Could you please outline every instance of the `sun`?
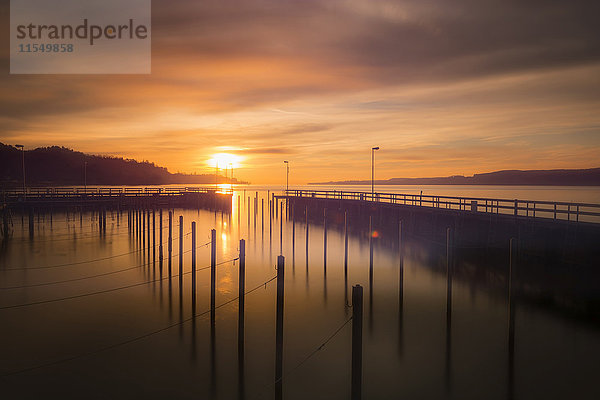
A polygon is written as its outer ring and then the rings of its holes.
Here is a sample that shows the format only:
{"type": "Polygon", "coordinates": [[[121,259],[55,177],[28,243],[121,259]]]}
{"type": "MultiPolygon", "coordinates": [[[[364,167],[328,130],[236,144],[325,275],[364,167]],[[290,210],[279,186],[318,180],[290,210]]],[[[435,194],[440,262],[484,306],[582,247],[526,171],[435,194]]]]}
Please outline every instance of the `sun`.
{"type": "Polygon", "coordinates": [[[216,167],[220,169],[224,169],[233,167],[234,168],[240,168],[241,162],[243,159],[243,157],[236,155],[228,153],[217,153],[213,154],[212,158],[207,161],[207,164],[211,167],[216,167]]]}

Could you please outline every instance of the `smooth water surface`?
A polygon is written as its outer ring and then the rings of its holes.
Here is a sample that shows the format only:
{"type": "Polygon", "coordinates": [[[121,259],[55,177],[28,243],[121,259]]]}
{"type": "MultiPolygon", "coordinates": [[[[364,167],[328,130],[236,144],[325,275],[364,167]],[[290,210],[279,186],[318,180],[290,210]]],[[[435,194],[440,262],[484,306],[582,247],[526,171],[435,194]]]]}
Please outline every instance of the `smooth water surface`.
{"type": "MultiPolygon", "coordinates": [[[[171,280],[168,275],[168,210],[163,210],[164,258],[161,271],[158,255],[158,210],[155,215],[157,248],[143,248],[142,240],[129,230],[127,212],[108,211],[106,233],[100,233],[96,213],[36,214],[34,240],[29,239],[27,216],[13,215],[14,236],[3,245],[0,255],[1,375],[4,398],[134,398],[269,399],[275,397],[276,258],[281,252],[285,257],[284,362],[283,394],[285,399],[347,399],[350,395],[352,309],[349,301],[352,284],[364,287],[363,399],[508,399],[599,399],[598,360],[600,356],[600,331],[598,324],[577,320],[557,311],[528,304],[516,304],[514,362],[509,361],[507,292],[502,281],[493,288],[458,278],[452,282],[451,317],[447,316],[447,279],[444,267],[444,250],[426,242],[407,242],[404,254],[403,295],[399,302],[400,257],[396,247],[387,248],[375,240],[373,282],[369,282],[369,242],[365,237],[349,236],[348,283],[344,278],[344,232],[331,227],[327,235],[327,260],[324,266],[324,225],[309,225],[307,256],[305,222],[269,217],[267,191],[259,191],[258,214],[254,216],[254,187],[234,193],[231,215],[202,210],[173,210],[173,247],[171,280]],[[238,357],[238,271],[239,239],[246,239],[245,351],[241,370],[238,357]],[[210,271],[210,229],[217,230],[217,307],[213,326],[209,315],[210,271]],[[191,294],[191,221],[197,222],[197,289],[195,306],[191,294]],[[182,287],[179,275],[179,215],[183,216],[183,264],[182,287]]],[[[472,267],[486,271],[486,261],[472,267]]]]}

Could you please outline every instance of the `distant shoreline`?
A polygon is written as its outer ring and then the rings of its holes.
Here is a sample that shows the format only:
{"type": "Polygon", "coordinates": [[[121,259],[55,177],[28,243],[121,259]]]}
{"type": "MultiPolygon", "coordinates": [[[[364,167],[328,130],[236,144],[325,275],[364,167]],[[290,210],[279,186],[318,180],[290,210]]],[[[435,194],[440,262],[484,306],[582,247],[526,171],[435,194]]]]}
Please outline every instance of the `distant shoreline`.
{"type": "MultiPolygon", "coordinates": [[[[545,187],[543,186],[577,187],[600,187],[600,184],[550,184],[510,183],[489,183],[485,184],[481,183],[410,183],[406,184],[396,183],[381,183],[375,182],[374,186],[529,186],[527,187],[538,186],[545,187]]],[[[370,186],[371,182],[365,183],[353,183],[331,182],[325,183],[307,183],[307,185],[324,186],[370,186]]]]}
{"type": "MultiPolygon", "coordinates": [[[[429,178],[393,178],[385,180],[374,180],[374,184],[379,186],[386,185],[436,185],[459,186],[471,185],[506,186],[600,186],[600,167],[590,169],[568,169],[546,170],[508,170],[464,176],[433,177],[429,178]]],[[[350,180],[346,181],[335,181],[308,183],[312,185],[371,185],[371,180],[350,180]]]]}

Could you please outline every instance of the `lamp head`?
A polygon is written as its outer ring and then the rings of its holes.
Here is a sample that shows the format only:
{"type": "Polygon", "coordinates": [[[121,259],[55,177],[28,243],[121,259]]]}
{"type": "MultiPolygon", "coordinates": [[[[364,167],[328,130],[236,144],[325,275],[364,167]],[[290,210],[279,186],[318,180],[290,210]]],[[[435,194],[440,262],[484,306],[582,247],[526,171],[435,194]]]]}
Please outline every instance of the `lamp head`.
{"type": "Polygon", "coordinates": [[[378,150],[381,148],[377,147],[373,147],[372,150],[378,150]]]}
{"type": "Polygon", "coordinates": [[[22,148],[20,149],[24,148],[24,145],[18,144],[17,144],[14,146],[17,148],[22,148]]]}

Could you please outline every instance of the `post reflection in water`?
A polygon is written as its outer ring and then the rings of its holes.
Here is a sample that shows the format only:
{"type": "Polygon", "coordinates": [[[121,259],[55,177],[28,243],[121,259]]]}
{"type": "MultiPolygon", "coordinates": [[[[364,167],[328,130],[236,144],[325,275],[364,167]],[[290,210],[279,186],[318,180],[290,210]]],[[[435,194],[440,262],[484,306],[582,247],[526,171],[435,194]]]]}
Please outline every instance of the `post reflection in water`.
{"type": "Polygon", "coordinates": [[[452,283],[453,257],[453,232],[451,228],[447,228],[446,237],[446,276],[447,280],[446,303],[446,351],[445,366],[446,390],[450,393],[451,377],[451,343],[452,345],[451,336],[452,330],[451,326],[452,312],[452,283]]]}
{"type": "MultiPolygon", "coordinates": [[[[425,229],[405,215],[381,216],[371,209],[354,209],[292,200],[269,196],[267,191],[243,199],[239,191],[231,201],[232,212],[217,218],[217,210],[191,210],[144,207],[121,210],[103,210],[76,210],[79,215],[53,210],[51,231],[49,214],[32,215],[33,225],[29,231],[29,217],[12,216],[14,237],[4,242],[0,259],[0,312],[6,329],[0,330],[0,339],[6,344],[0,369],[7,397],[70,397],[61,381],[68,375],[79,393],[96,387],[98,397],[135,398],[141,388],[160,397],[221,399],[236,398],[348,398],[351,390],[351,319],[350,288],[357,285],[368,288],[368,335],[362,335],[362,398],[568,398],[575,383],[581,398],[597,393],[593,368],[600,352],[600,333],[595,326],[568,307],[570,298],[560,291],[561,306],[547,304],[557,287],[546,287],[537,275],[549,271],[548,260],[529,255],[523,241],[487,239],[484,250],[476,243],[465,243],[463,225],[444,224],[425,229]],[[272,223],[279,224],[279,251],[265,250],[273,241],[272,223]],[[9,310],[2,307],[47,300],[51,302],[9,310]],[[38,363],[47,365],[18,374],[6,375],[15,369],[36,367],[38,363]],[[517,300],[518,306],[518,347],[515,342],[517,300]],[[211,231],[211,246],[203,245],[207,231],[211,231]],[[292,271],[285,279],[283,257],[292,271]],[[173,215],[180,226],[173,238],[173,215]],[[176,272],[171,271],[174,257],[179,261],[176,272]],[[33,374],[40,385],[29,384],[33,374]],[[148,379],[159,368],[161,376],[148,379]],[[179,239],[179,252],[171,249],[179,239]],[[299,268],[295,269],[297,245],[299,268]]],[[[582,309],[592,307],[578,298],[572,302],[582,309]]]]}
{"type": "Polygon", "coordinates": [[[398,225],[398,248],[399,270],[398,299],[398,348],[399,356],[402,357],[404,351],[403,330],[403,318],[404,296],[404,239],[402,233],[402,220],[399,220],[398,225]]]}
{"type": "Polygon", "coordinates": [[[244,376],[245,362],[245,301],[245,253],[246,255],[245,246],[245,240],[241,238],[240,243],[238,291],[238,398],[241,399],[245,398],[245,380],[244,376]]]}
{"type": "Polygon", "coordinates": [[[517,248],[515,239],[511,237],[509,247],[509,260],[508,285],[508,364],[508,382],[507,399],[512,400],[514,397],[514,361],[515,333],[515,310],[516,306],[515,299],[513,281],[515,272],[517,248]]]}

